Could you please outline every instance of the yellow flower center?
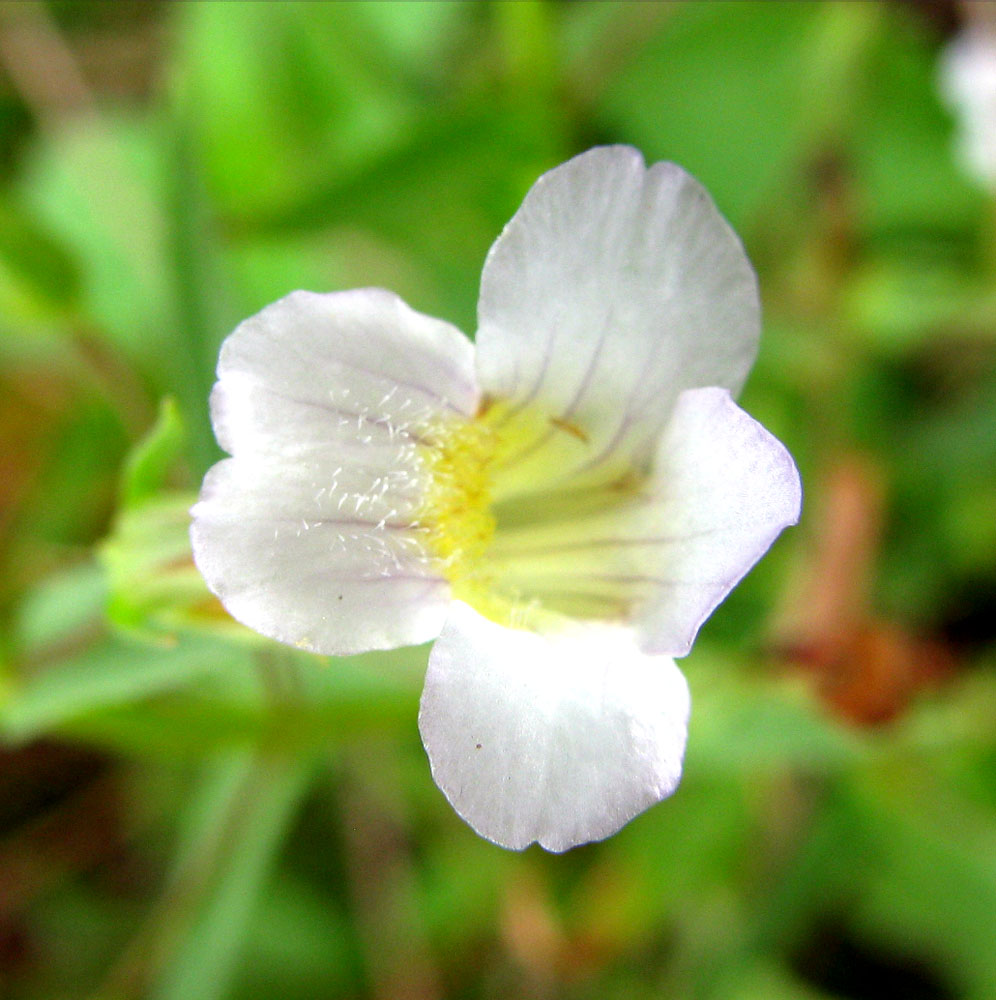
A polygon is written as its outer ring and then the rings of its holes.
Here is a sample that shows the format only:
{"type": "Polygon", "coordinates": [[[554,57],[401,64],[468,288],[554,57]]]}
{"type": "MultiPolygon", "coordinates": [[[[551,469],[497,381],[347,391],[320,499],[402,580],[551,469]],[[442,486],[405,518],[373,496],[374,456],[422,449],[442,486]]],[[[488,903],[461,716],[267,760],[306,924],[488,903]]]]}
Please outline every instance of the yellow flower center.
{"type": "Polygon", "coordinates": [[[453,420],[438,424],[423,435],[422,458],[429,482],[417,520],[418,527],[425,532],[430,553],[440,561],[448,579],[455,582],[475,575],[495,532],[496,522],[491,510],[492,490],[492,465],[497,446],[497,435],[488,425],[478,420],[470,421],[453,420]]]}
{"type": "Polygon", "coordinates": [[[645,555],[623,537],[637,522],[647,480],[645,471],[621,464],[599,464],[594,474],[564,474],[592,457],[592,446],[586,430],[571,420],[546,414],[532,407],[512,408],[506,404],[484,405],[474,420],[455,419],[435,422],[421,434],[420,457],[427,484],[415,521],[425,537],[426,548],[452,586],[453,596],[466,602],[491,619],[507,626],[534,626],[551,615],[600,620],[623,620],[631,615],[634,604],[646,596],[648,579],[639,562],[645,555]]]}

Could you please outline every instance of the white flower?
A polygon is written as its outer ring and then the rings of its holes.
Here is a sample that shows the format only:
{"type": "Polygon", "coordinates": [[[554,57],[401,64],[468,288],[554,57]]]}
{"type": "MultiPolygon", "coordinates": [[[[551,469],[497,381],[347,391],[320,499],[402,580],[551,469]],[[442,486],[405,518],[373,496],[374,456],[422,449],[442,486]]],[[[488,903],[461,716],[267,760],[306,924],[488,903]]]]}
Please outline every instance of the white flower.
{"type": "Polygon", "coordinates": [[[756,280],[739,241],[700,186],[673,163],[646,168],[636,149],[595,148],[540,177],[488,255],[483,272],[476,348],[453,326],[417,313],[383,289],[291,294],[240,325],[222,347],[211,410],[218,441],[233,456],[210,469],[193,514],[192,540],[198,566],[231,615],[267,636],[324,654],[346,654],[436,639],[418,719],[435,780],[462,817],[485,838],[516,850],[536,841],[553,852],[605,837],[674,790],[680,778],[689,710],[688,686],[671,658],[687,654],[701,623],[800,511],[799,474],[785,449],[732,401],[753,361],[760,327],[756,280]]]}
{"type": "Polygon", "coordinates": [[[996,188],[996,19],[980,17],[953,39],[943,52],[940,64],[940,80],[941,94],[958,117],[958,151],[965,169],[981,183],[991,188],[996,188]]]}

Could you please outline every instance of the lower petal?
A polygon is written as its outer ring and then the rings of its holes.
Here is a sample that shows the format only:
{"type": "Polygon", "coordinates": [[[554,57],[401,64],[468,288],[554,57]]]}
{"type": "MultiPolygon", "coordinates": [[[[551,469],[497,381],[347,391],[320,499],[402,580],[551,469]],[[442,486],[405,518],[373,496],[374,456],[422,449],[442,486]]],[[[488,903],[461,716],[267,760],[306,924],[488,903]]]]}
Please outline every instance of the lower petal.
{"type": "Polygon", "coordinates": [[[491,622],[461,602],[456,602],[431,655],[418,721],[435,780],[456,810],[479,834],[501,846],[519,850],[534,842],[554,852],[609,836],[642,811],[672,793],[680,780],[690,702],[686,681],[671,659],[642,654],[630,629],[606,626],[578,626],[555,636],[507,628],[491,622]]]}

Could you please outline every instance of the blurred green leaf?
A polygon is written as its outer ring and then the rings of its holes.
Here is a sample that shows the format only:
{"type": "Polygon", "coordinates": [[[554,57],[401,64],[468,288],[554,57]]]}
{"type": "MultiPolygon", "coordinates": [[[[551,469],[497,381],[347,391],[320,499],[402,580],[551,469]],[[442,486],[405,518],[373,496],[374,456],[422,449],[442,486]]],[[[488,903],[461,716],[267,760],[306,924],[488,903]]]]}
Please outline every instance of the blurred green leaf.
{"type": "Polygon", "coordinates": [[[386,735],[414,725],[426,659],[425,649],[411,648],[326,661],[310,654],[297,653],[265,641],[250,659],[230,651],[231,670],[220,660],[217,673],[208,670],[195,685],[179,684],[151,701],[122,701],[97,706],[66,721],[62,730],[78,739],[124,752],[167,757],[201,756],[222,749],[258,745],[305,753],[333,748],[364,734],[386,735]]]}
{"type": "MultiPolygon", "coordinates": [[[[151,996],[161,1000],[213,1000],[227,995],[243,948],[247,928],[293,815],[308,784],[313,765],[308,759],[260,758],[247,754],[228,757],[208,768],[205,780],[188,819],[170,894],[182,908],[189,904],[189,893],[195,893],[196,904],[185,932],[151,996]]],[[[171,936],[169,922],[164,921],[164,930],[171,936]]]]}
{"type": "Polygon", "coordinates": [[[172,321],[172,304],[165,261],[165,223],[162,206],[163,149],[160,131],[148,119],[122,115],[106,115],[98,119],[83,119],[61,129],[39,144],[20,181],[20,192],[26,203],[51,232],[73,255],[81,284],[81,305],[91,321],[98,323],[114,345],[148,370],[168,361],[169,328],[172,321]]]}
{"type": "Polygon", "coordinates": [[[170,648],[160,648],[118,638],[113,638],[19,683],[5,691],[0,706],[0,738],[21,742],[65,725],[80,717],[106,707],[137,701],[146,697],[182,687],[193,679],[213,674],[245,669],[246,651],[238,646],[197,638],[185,638],[170,648]]]}
{"type": "Polygon", "coordinates": [[[45,232],[13,202],[0,198],[0,319],[7,333],[12,325],[20,332],[52,331],[54,321],[76,305],[80,287],[80,276],[74,260],[52,236],[45,232]]]}
{"type": "MultiPolygon", "coordinates": [[[[418,127],[401,134],[396,144],[361,174],[343,179],[332,175],[311,188],[300,205],[259,221],[261,231],[267,235],[308,233],[333,227],[370,232],[389,246],[412,257],[420,270],[411,272],[416,279],[424,268],[434,278],[433,287],[397,287],[420,310],[442,314],[469,333],[474,332],[480,271],[488,249],[536,176],[556,163],[563,150],[563,138],[543,115],[516,115],[506,107],[481,104],[424,117],[418,127]],[[495,148],[515,169],[495,171],[495,148]]],[[[362,280],[354,268],[349,270],[354,280],[362,280]]]]}
{"type": "Polygon", "coordinates": [[[930,39],[923,24],[899,6],[882,8],[885,19],[867,67],[860,125],[853,131],[853,150],[863,224],[882,239],[925,231],[948,235],[972,230],[983,212],[983,194],[974,188],[956,160],[951,116],[941,107],[938,89],[937,39],[930,39]]]}
{"type": "Polygon", "coordinates": [[[757,959],[739,965],[729,973],[729,977],[713,995],[719,1000],[789,1000],[833,1000],[834,995],[817,989],[803,982],[787,968],[769,960],[757,959]]]}
{"type": "Polygon", "coordinates": [[[175,111],[168,126],[166,204],[167,209],[166,248],[171,274],[175,305],[174,353],[170,359],[170,385],[183,413],[187,439],[195,471],[201,474],[222,455],[210,425],[208,401],[214,379],[220,343],[244,316],[241,304],[236,302],[213,213],[205,188],[203,172],[193,153],[189,124],[180,108],[175,111]]]}
{"type": "Polygon", "coordinates": [[[53,413],[41,441],[43,447],[37,469],[30,482],[30,491],[18,512],[17,524],[22,537],[41,539],[55,545],[89,545],[105,531],[116,497],[116,472],[128,446],[127,432],[120,412],[110,401],[90,392],[81,392],[72,397],[72,403],[53,413]]]}
{"type": "MultiPolygon", "coordinates": [[[[348,0],[338,5],[335,24],[338,30],[343,18],[353,22],[353,30],[361,37],[365,56],[376,57],[382,64],[382,72],[390,68],[392,75],[405,81],[407,90],[419,91],[432,83],[436,88],[445,86],[444,77],[450,60],[458,54],[457,48],[477,14],[469,4],[439,3],[434,0],[387,0],[373,4],[357,0],[348,0]]],[[[301,15],[314,16],[307,3],[299,4],[301,15]]]]}
{"type": "Polygon", "coordinates": [[[861,929],[869,938],[899,949],[915,948],[945,969],[948,981],[964,995],[981,1000],[996,992],[996,954],[990,944],[996,939],[996,833],[990,813],[977,809],[953,788],[919,766],[897,766],[869,774],[858,790],[875,850],[861,874],[862,886],[854,901],[861,929]]]}
{"type": "Polygon", "coordinates": [[[122,477],[121,504],[124,509],[139,507],[143,502],[151,500],[165,488],[169,475],[181,455],[185,434],[183,422],[175,401],[170,397],[164,397],[160,402],[159,411],[156,422],[142,441],[137,444],[128,457],[122,477]]]}
{"type": "Polygon", "coordinates": [[[44,651],[69,640],[77,633],[101,621],[107,597],[108,582],[103,568],[96,560],[88,559],[46,577],[26,595],[17,607],[11,631],[17,653],[21,658],[30,659],[44,655],[44,651]]]}
{"type": "Polygon", "coordinates": [[[674,7],[662,29],[646,38],[642,49],[608,82],[598,100],[599,116],[639,146],[650,161],[675,160],[702,182],[734,225],[740,224],[772,190],[812,135],[810,81],[814,44],[832,5],[776,2],[684,3],[674,7]]]}
{"type": "Polygon", "coordinates": [[[697,717],[690,735],[687,762],[688,770],[699,768],[708,771],[751,773],[776,772],[790,767],[836,771],[859,762],[868,749],[861,737],[823,712],[801,682],[787,684],[784,678],[751,676],[708,654],[707,648],[701,645],[682,665],[690,681],[697,717]]]}
{"type": "Polygon", "coordinates": [[[218,248],[201,194],[201,179],[190,160],[182,125],[166,115],[153,121],[119,114],[104,114],[59,130],[38,150],[20,186],[24,201],[73,254],[80,273],[80,321],[97,326],[95,333],[128,358],[159,392],[175,395],[184,414],[190,449],[198,468],[203,469],[220,454],[210,432],[207,403],[218,346],[241,315],[229,296],[218,248]]]}
{"type": "Polygon", "coordinates": [[[357,977],[354,935],[348,913],[335,906],[326,894],[319,893],[311,883],[286,871],[279,871],[259,900],[248,931],[247,941],[240,961],[232,996],[248,1000],[262,996],[280,996],[282,1000],[311,1000],[316,996],[347,995],[357,977]]]}
{"type": "Polygon", "coordinates": [[[971,273],[955,260],[938,260],[907,253],[879,257],[854,272],[845,292],[844,310],[849,324],[872,341],[873,347],[887,356],[901,356],[929,343],[975,331],[990,340],[996,330],[996,290],[985,276],[971,273]]]}
{"type": "MultiPolygon", "coordinates": [[[[229,214],[250,216],[298,205],[316,184],[361,170],[411,124],[415,107],[412,94],[381,44],[383,15],[370,12],[366,4],[239,3],[182,5],[174,10],[178,20],[181,86],[194,102],[190,108],[212,191],[229,214]]],[[[446,18],[425,19],[426,28],[436,24],[446,31],[446,18]]],[[[403,36],[395,30],[388,36],[400,41],[403,36]]]]}
{"type": "Polygon", "coordinates": [[[321,291],[373,286],[392,289],[407,299],[419,302],[424,310],[443,312],[445,298],[428,264],[386,237],[379,237],[360,225],[339,225],[329,222],[325,227],[311,231],[247,234],[229,248],[228,259],[239,280],[246,302],[246,312],[251,314],[295,289],[321,291]]]}

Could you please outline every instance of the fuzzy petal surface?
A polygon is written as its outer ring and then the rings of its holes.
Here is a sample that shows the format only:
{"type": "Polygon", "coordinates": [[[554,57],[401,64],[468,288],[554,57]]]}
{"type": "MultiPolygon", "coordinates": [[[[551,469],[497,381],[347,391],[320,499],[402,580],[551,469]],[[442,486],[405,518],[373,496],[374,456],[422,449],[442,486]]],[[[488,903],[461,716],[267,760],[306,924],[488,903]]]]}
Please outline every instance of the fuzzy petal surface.
{"type": "Polygon", "coordinates": [[[223,345],[212,402],[212,416],[218,440],[233,456],[209,470],[193,514],[191,534],[195,559],[210,588],[235,618],[267,636],[319,653],[344,654],[426,641],[440,632],[450,599],[449,586],[426,555],[415,526],[426,478],[419,459],[419,437],[436,420],[464,420],[478,405],[470,344],[454,327],[414,312],[392,293],[371,289],[322,295],[297,291],[241,324],[223,345]]]}
{"type": "Polygon", "coordinates": [[[449,323],[415,312],[391,291],[373,288],[330,293],[293,292],[241,323],[222,345],[211,403],[213,426],[220,445],[233,457],[285,455],[327,445],[362,447],[366,435],[415,425],[442,412],[472,416],[480,399],[474,372],[474,348],[467,338],[449,323]],[[341,417],[361,424],[356,435],[332,433],[341,417]]]}
{"type": "Polygon", "coordinates": [[[623,454],[647,458],[681,390],[701,386],[719,386],[738,392],[754,359],[759,335],[759,302],[755,275],[739,240],[701,186],[678,166],[661,162],[647,169],[639,152],[628,146],[595,148],[546,173],[537,182],[490,251],[484,269],[480,296],[477,371],[485,395],[510,401],[507,421],[537,406],[553,418],[525,442],[516,460],[524,466],[523,478],[549,460],[542,451],[565,427],[587,446],[571,457],[565,473],[592,468],[623,454]]]}
{"type": "Polygon", "coordinates": [[[519,850],[534,842],[557,852],[611,835],[636,815],[673,792],[680,780],[689,712],[689,694],[686,680],[670,658],[642,654],[630,629],[586,625],[553,636],[507,628],[489,621],[461,602],[456,602],[432,653],[418,721],[435,780],[456,810],[477,833],[501,846],[519,850]]]}

